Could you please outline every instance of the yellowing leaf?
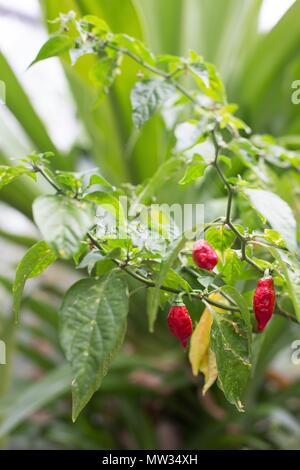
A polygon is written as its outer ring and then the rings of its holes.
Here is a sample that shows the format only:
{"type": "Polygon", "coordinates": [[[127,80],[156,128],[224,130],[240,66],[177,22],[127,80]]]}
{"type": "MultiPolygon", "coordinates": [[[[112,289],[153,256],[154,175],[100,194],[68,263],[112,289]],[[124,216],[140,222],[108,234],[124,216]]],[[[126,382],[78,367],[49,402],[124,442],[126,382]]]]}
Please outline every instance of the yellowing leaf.
{"type": "MultiPolygon", "coordinates": [[[[192,369],[193,374],[196,376],[201,372],[203,373],[205,380],[205,384],[203,388],[203,394],[205,394],[215,381],[218,374],[215,354],[210,348],[210,336],[213,318],[210,308],[206,307],[192,335],[190,344],[189,359],[192,369]]],[[[219,293],[214,293],[209,296],[209,298],[217,302],[227,303],[223,296],[219,293]]],[[[220,313],[226,313],[226,311],[217,307],[213,308],[220,313]]]]}
{"type": "Polygon", "coordinates": [[[206,352],[206,353],[200,365],[199,371],[203,373],[205,379],[205,383],[203,388],[202,390],[202,394],[205,395],[206,393],[213,384],[217,378],[218,374],[215,353],[209,348],[206,352]]]}
{"type": "Polygon", "coordinates": [[[206,307],[192,335],[190,345],[189,358],[192,368],[193,373],[195,376],[199,374],[201,364],[208,350],[210,341],[210,334],[213,318],[210,309],[206,307]]]}
{"type": "MultiPolygon", "coordinates": [[[[215,293],[210,294],[209,299],[214,301],[219,302],[223,304],[228,304],[227,300],[219,293],[217,292],[215,293]]],[[[213,308],[216,312],[221,313],[226,313],[227,311],[218,307],[214,306],[213,307],[213,308]]]]}

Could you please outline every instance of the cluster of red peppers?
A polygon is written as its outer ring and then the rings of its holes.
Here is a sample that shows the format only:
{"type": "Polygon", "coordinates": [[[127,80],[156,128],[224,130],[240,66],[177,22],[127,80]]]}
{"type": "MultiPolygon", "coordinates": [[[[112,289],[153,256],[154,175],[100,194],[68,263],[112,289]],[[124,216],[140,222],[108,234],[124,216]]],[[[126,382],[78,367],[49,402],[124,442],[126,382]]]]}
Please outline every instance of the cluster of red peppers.
{"type": "MultiPolygon", "coordinates": [[[[271,276],[267,276],[258,280],[257,286],[254,293],[253,302],[253,310],[257,321],[258,331],[262,332],[270,319],[274,311],[276,300],[276,294],[273,280],[271,276]]],[[[169,311],[167,320],[169,328],[172,333],[181,343],[184,348],[186,347],[189,339],[192,334],[193,330],[192,320],[186,307],[182,301],[178,300],[174,304],[169,311]]],[[[195,242],[192,251],[192,257],[194,262],[199,268],[212,271],[218,262],[218,255],[209,243],[204,240],[199,240],[195,242]]]]}

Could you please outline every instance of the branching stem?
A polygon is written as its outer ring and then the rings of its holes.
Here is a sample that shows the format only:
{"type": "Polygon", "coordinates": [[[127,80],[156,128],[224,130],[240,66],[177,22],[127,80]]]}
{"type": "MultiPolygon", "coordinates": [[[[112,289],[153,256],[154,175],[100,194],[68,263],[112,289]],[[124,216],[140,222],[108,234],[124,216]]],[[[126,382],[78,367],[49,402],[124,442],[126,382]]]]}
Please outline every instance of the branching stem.
{"type": "Polygon", "coordinates": [[[52,180],[52,179],[43,168],[36,165],[33,165],[33,170],[38,173],[40,173],[43,177],[58,193],[62,193],[62,192],[61,188],[57,185],[55,181],[52,180]]]}
{"type": "Polygon", "coordinates": [[[191,93],[187,90],[177,81],[173,80],[175,73],[170,74],[160,69],[149,64],[143,60],[138,56],[127,49],[113,44],[109,42],[106,45],[106,47],[114,50],[120,53],[129,57],[144,68],[148,70],[154,74],[160,76],[166,80],[171,81],[177,90],[184,95],[191,101],[195,104],[197,104],[197,101],[191,93]]]}

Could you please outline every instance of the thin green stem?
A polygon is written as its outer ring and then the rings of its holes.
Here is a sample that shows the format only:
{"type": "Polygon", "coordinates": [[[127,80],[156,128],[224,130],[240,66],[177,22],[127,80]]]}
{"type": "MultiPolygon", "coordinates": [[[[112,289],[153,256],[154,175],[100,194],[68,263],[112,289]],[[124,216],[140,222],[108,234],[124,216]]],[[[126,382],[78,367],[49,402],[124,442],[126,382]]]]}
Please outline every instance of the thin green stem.
{"type": "Polygon", "coordinates": [[[230,189],[228,194],[228,198],[226,214],[226,222],[227,224],[230,223],[231,217],[231,213],[233,197],[233,193],[232,189],[230,189]]]}
{"type": "MultiPolygon", "coordinates": [[[[257,265],[252,259],[247,256],[246,251],[246,243],[248,242],[233,225],[230,219],[231,213],[231,207],[233,195],[233,190],[219,166],[217,161],[218,147],[216,147],[216,158],[214,165],[220,177],[226,186],[229,192],[229,196],[226,217],[225,221],[231,229],[241,241],[242,255],[242,259],[246,260],[251,265],[261,272],[265,271],[257,265]]],[[[226,305],[209,298],[209,294],[204,294],[204,292],[194,291],[188,292],[162,285],[160,286],[160,290],[179,295],[193,297],[202,300],[204,300],[211,305],[224,310],[234,311],[239,312],[239,307],[232,305],[226,305]]],[[[147,287],[156,287],[156,283],[128,267],[128,265],[116,259],[112,258],[112,260],[119,268],[123,270],[132,277],[141,282],[147,287]]],[[[61,189],[51,177],[47,173],[43,168],[33,165],[34,171],[40,173],[44,178],[58,193],[62,193],[61,189]]],[[[90,231],[86,234],[94,246],[103,253],[105,253],[101,245],[90,231]]],[[[295,321],[292,317],[288,317],[293,321],[295,321]]],[[[287,316],[284,312],[283,316],[287,316]]]]}
{"type": "MultiPolygon", "coordinates": [[[[209,295],[215,292],[219,292],[229,303],[234,305],[234,303],[230,297],[228,295],[221,291],[222,287],[223,286],[217,286],[217,285],[213,283],[209,284],[214,288],[214,290],[209,292],[209,295]]],[[[199,277],[199,274],[193,269],[189,267],[184,267],[183,270],[191,275],[196,279],[199,277]]],[[[217,279],[217,276],[216,277],[217,279]]]]}
{"type": "Polygon", "coordinates": [[[208,296],[204,296],[201,298],[211,305],[226,311],[240,312],[240,311],[239,307],[236,307],[231,305],[223,304],[214,300],[210,299],[208,296]]]}
{"type": "Polygon", "coordinates": [[[160,69],[149,64],[143,60],[137,55],[133,53],[127,49],[119,46],[117,46],[111,43],[108,43],[104,46],[114,50],[129,57],[144,68],[155,74],[160,76],[166,80],[172,81],[173,84],[178,91],[179,91],[195,104],[197,104],[197,101],[189,91],[184,88],[181,84],[174,80],[172,80],[174,73],[170,74],[160,69]]]}
{"type": "MultiPolygon", "coordinates": [[[[216,307],[220,308],[224,310],[235,311],[239,311],[239,308],[231,305],[227,305],[210,299],[207,295],[194,291],[188,292],[162,285],[161,284],[160,290],[179,295],[180,294],[184,296],[190,296],[201,300],[204,299],[208,303],[216,307]]],[[[140,274],[126,266],[123,265],[120,261],[116,259],[111,260],[121,269],[135,279],[143,283],[148,287],[156,287],[156,283],[151,280],[146,278],[140,274]]],[[[88,236],[93,245],[103,253],[103,249],[100,243],[94,237],[89,231],[88,236]]]]}
{"type": "Polygon", "coordinates": [[[234,193],[234,188],[229,182],[221,169],[219,164],[218,159],[220,148],[215,135],[215,131],[212,131],[212,139],[214,144],[215,150],[215,159],[213,163],[217,173],[227,189],[228,195],[228,201],[227,205],[225,222],[230,229],[235,233],[241,244],[242,256],[242,260],[244,260],[249,264],[257,269],[260,273],[264,273],[264,269],[260,268],[246,253],[246,246],[248,239],[243,236],[233,224],[231,218],[232,205],[234,193]]]}
{"type": "Polygon", "coordinates": [[[260,246],[265,247],[269,247],[278,249],[284,251],[288,252],[289,251],[286,247],[282,247],[274,244],[270,242],[258,240],[253,238],[247,241],[247,244],[251,244],[260,246]]]}
{"type": "Polygon", "coordinates": [[[299,324],[298,320],[294,317],[293,317],[283,310],[277,306],[274,312],[275,315],[281,316],[298,325],[300,325],[299,324]]]}
{"type": "Polygon", "coordinates": [[[220,178],[226,187],[229,192],[233,191],[232,190],[232,187],[228,181],[227,180],[219,165],[217,161],[213,164],[220,178]]]}
{"type": "Polygon", "coordinates": [[[39,167],[40,166],[33,165],[33,168],[35,172],[40,173],[43,177],[57,192],[61,193],[62,191],[61,189],[52,179],[43,168],[39,167]]]}
{"type": "Polygon", "coordinates": [[[264,273],[264,269],[257,265],[246,253],[246,246],[247,242],[246,241],[242,241],[241,245],[242,255],[242,260],[245,260],[248,264],[252,266],[261,273],[264,273]]]}
{"type": "Polygon", "coordinates": [[[241,243],[245,243],[247,239],[244,237],[234,225],[232,222],[233,221],[230,221],[226,223],[228,226],[236,235],[241,242],[241,243]]]}
{"type": "MultiPolygon", "coordinates": [[[[225,222],[240,240],[243,254],[243,259],[249,264],[256,268],[260,273],[265,271],[257,265],[252,259],[247,256],[245,250],[247,239],[236,229],[231,220],[231,215],[234,192],[234,187],[229,182],[220,167],[218,159],[221,148],[216,137],[215,130],[213,130],[211,135],[215,149],[215,158],[213,164],[221,180],[227,189],[228,193],[228,199],[225,222]]],[[[111,43],[107,43],[106,47],[110,48],[129,57],[137,63],[154,74],[158,75],[167,80],[170,80],[179,91],[194,103],[197,103],[196,99],[179,83],[171,79],[177,74],[177,70],[171,74],[169,74],[160,69],[149,64],[143,60],[138,56],[125,48],[117,46],[111,43]]]]}

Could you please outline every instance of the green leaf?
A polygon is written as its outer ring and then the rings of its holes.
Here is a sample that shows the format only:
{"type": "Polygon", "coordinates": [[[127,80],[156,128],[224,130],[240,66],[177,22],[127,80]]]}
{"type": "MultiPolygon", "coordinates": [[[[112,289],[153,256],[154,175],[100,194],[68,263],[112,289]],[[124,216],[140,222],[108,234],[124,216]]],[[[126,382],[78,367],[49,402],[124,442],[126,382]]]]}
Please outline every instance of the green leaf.
{"type": "Polygon", "coordinates": [[[293,252],[297,250],[296,233],[296,222],[291,209],[288,204],[277,195],[269,191],[257,189],[245,189],[243,191],[248,197],[251,203],[256,210],[269,222],[273,229],[280,233],[288,248],[293,252]]]}
{"type": "Polygon", "coordinates": [[[202,270],[201,269],[197,270],[198,273],[197,280],[201,286],[202,286],[205,288],[209,287],[210,285],[214,283],[215,279],[215,278],[214,274],[209,274],[206,270],[202,270]]]}
{"type": "Polygon", "coordinates": [[[222,286],[222,291],[226,294],[236,303],[240,310],[243,321],[248,332],[249,343],[251,346],[251,338],[252,326],[250,314],[247,304],[246,300],[244,298],[234,287],[225,285],[227,286],[222,286]]]}
{"type": "Polygon", "coordinates": [[[209,80],[209,73],[206,65],[202,57],[197,54],[196,52],[191,50],[189,54],[189,58],[190,60],[188,65],[189,69],[196,78],[201,80],[202,84],[208,89],[210,85],[209,80]]]}
{"type": "Polygon", "coordinates": [[[208,89],[206,87],[202,90],[214,100],[224,103],[226,102],[226,92],[224,86],[220,77],[214,66],[211,64],[206,63],[206,66],[208,70],[209,76],[209,81],[210,85],[208,89]]]}
{"type": "Polygon", "coordinates": [[[273,255],[279,264],[281,270],[285,279],[286,283],[286,289],[288,293],[290,299],[293,305],[298,322],[300,323],[300,264],[299,260],[292,256],[287,253],[280,252],[276,249],[270,249],[273,255]]]}
{"type": "Polygon", "coordinates": [[[90,202],[71,199],[65,196],[56,194],[58,195],[42,196],[35,200],[33,206],[33,213],[34,219],[43,236],[46,240],[54,249],[61,258],[68,259],[78,251],[80,246],[81,241],[94,223],[95,215],[94,208],[90,202]]]}
{"type": "Polygon", "coordinates": [[[282,238],[281,234],[274,230],[269,229],[265,229],[264,232],[263,238],[267,241],[276,245],[280,247],[285,247],[285,244],[283,239],[282,238]]]}
{"type": "Polygon", "coordinates": [[[57,35],[50,38],[41,48],[38,53],[36,57],[29,66],[30,67],[38,62],[52,57],[61,55],[71,49],[73,45],[73,39],[66,35],[57,35]]]}
{"type": "Polygon", "coordinates": [[[163,284],[168,287],[175,289],[182,290],[186,290],[184,291],[188,292],[192,289],[191,288],[188,282],[181,275],[177,273],[174,269],[170,268],[168,272],[165,277],[163,284]]]}
{"type": "Polygon", "coordinates": [[[133,121],[136,127],[139,128],[147,121],[148,121],[153,114],[158,108],[161,105],[174,93],[174,86],[168,81],[155,78],[151,78],[143,81],[138,81],[135,85],[131,93],[131,100],[133,117],[133,121]]]}
{"type": "Polygon", "coordinates": [[[103,32],[108,32],[111,30],[110,29],[106,22],[102,19],[94,15],[85,15],[82,20],[88,23],[94,27],[93,30],[94,33],[105,31],[103,32]]]}
{"type": "Polygon", "coordinates": [[[80,178],[77,174],[73,172],[63,171],[57,171],[55,174],[55,179],[63,189],[69,190],[77,194],[82,187],[82,178],[80,178]]]}
{"type": "Polygon", "coordinates": [[[228,168],[231,168],[232,166],[232,162],[231,158],[224,155],[220,155],[218,158],[218,161],[222,161],[228,168]]]}
{"type": "Polygon", "coordinates": [[[229,229],[222,225],[222,226],[218,228],[216,227],[212,227],[206,232],[205,237],[208,243],[212,245],[214,249],[218,250],[222,255],[227,249],[231,247],[236,237],[234,233],[229,229]]]}
{"type": "Polygon", "coordinates": [[[71,365],[73,376],[72,386],[73,404],[73,420],[75,421],[81,411],[101,384],[114,357],[121,346],[125,334],[128,309],[128,291],[126,283],[120,272],[114,270],[100,279],[91,278],[81,280],[72,286],[66,294],[60,309],[61,327],[60,333],[61,343],[67,358],[71,365]]]}
{"type": "Polygon", "coordinates": [[[79,269],[83,269],[87,268],[89,274],[90,276],[96,264],[97,266],[97,275],[98,277],[101,266],[107,266],[114,267],[112,260],[114,258],[119,258],[121,253],[121,248],[116,248],[111,251],[105,255],[97,251],[92,251],[86,254],[77,267],[79,269]]]}
{"type": "Polygon", "coordinates": [[[238,118],[232,114],[236,111],[237,107],[238,106],[231,104],[229,104],[222,107],[222,108],[218,110],[218,115],[217,120],[221,129],[225,129],[226,128],[230,131],[235,130],[236,134],[241,129],[245,130],[245,132],[249,134],[251,130],[242,120],[238,118]]]}
{"type": "Polygon", "coordinates": [[[203,176],[207,165],[201,156],[196,154],[193,158],[192,162],[188,164],[185,173],[183,177],[179,182],[179,184],[184,185],[185,185],[189,184],[193,182],[197,179],[203,176]]]}
{"type": "Polygon", "coordinates": [[[99,252],[94,251],[90,251],[92,252],[87,253],[77,266],[78,269],[83,269],[87,268],[89,276],[92,272],[96,263],[105,259],[105,256],[99,252]]]}
{"type": "Polygon", "coordinates": [[[91,175],[88,187],[90,187],[94,185],[99,185],[111,190],[114,190],[114,188],[102,175],[98,174],[94,174],[92,175],[91,175]]]}
{"type": "Polygon", "coordinates": [[[211,343],[213,351],[215,352],[218,372],[218,383],[228,401],[236,406],[239,411],[244,411],[243,399],[250,375],[251,371],[251,360],[248,334],[244,324],[240,317],[236,314],[221,314],[215,313],[211,334],[211,343]]]}
{"type": "Polygon", "coordinates": [[[235,285],[239,280],[242,269],[242,264],[237,254],[237,252],[231,249],[226,252],[224,264],[221,270],[221,273],[226,283],[227,284],[231,285],[235,285]]]}
{"type": "Polygon", "coordinates": [[[189,65],[189,68],[194,75],[202,81],[204,86],[207,88],[209,87],[209,74],[207,68],[204,63],[198,62],[194,62],[189,65]]]}
{"type": "Polygon", "coordinates": [[[0,165],[0,189],[7,185],[13,181],[18,177],[25,174],[29,174],[29,173],[33,174],[29,169],[23,166],[13,166],[15,167],[0,165]]]}
{"type": "Polygon", "coordinates": [[[123,207],[119,199],[115,198],[111,193],[107,193],[98,191],[96,192],[88,193],[84,198],[84,200],[91,201],[97,205],[102,207],[108,212],[113,215],[118,223],[121,230],[125,225],[125,216],[123,207]]]}
{"type": "Polygon", "coordinates": [[[147,49],[143,42],[136,38],[134,38],[126,34],[115,34],[113,38],[113,43],[120,47],[124,48],[128,51],[138,56],[145,62],[153,66],[155,65],[155,59],[153,55],[149,49],[147,49]]]}
{"type": "Polygon", "coordinates": [[[13,313],[17,321],[19,316],[22,294],[26,280],[30,278],[38,276],[51,264],[56,260],[56,255],[50,247],[45,241],[39,241],[29,249],[18,265],[16,271],[15,280],[13,286],[13,313]]]}
{"type": "Polygon", "coordinates": [[[160,288],[163,283],[167,277],[170,270],[178,255],[184,246],[187,240],[185,232],[181,237],[173,242],[168,248],[168,250],[161,263],[159,272],[157,276],[156,284],[151,295],[152,299],[148,310],[149,328],[150,332],[153,332],[158,310],[160,298],[160,288]]]}
{"type": "Polygon", "coordinates": [[[252,260],[261,268],[265,270],[268,269],[272,269],[273,267],[272,263],[263,259],[262,259],[252,256],[252,260]]]}
{"type": "Polygon", "coordinates": [[[90,76],[91,80],[95,83],[98,88],[98,95],[97,104],[99,104],[102,98],[108,93],[110,89],[113,84],[118,72],[119,68],[119,60],[117,55],[112,57],[108,56],[102,58],[95,63],[94,67],[90,71],[90,76]]]}

